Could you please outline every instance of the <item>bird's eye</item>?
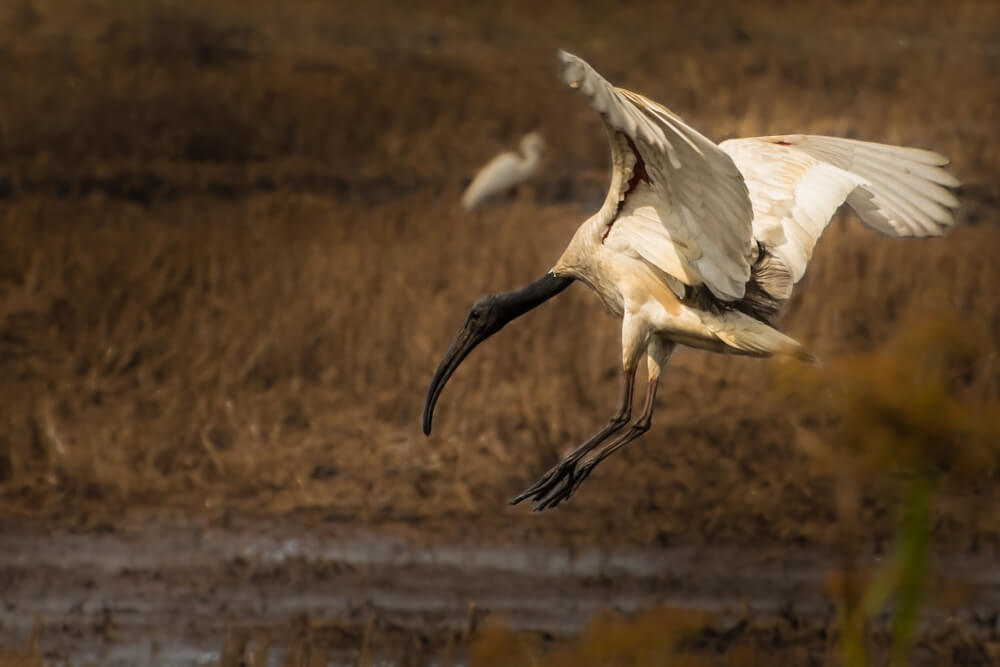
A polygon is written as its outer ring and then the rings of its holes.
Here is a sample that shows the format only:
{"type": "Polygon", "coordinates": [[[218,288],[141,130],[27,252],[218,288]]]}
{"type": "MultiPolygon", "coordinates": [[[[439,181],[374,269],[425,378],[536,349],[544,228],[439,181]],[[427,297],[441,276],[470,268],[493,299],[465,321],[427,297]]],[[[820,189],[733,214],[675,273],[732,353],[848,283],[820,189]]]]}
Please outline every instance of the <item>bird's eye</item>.
{"type": "Polygon", "coordinates": [[[474,310],[469,312],[469,321],[473,322],[478,320],[479,319],[481,315],[479,311],[478,310],[474,310]]]}

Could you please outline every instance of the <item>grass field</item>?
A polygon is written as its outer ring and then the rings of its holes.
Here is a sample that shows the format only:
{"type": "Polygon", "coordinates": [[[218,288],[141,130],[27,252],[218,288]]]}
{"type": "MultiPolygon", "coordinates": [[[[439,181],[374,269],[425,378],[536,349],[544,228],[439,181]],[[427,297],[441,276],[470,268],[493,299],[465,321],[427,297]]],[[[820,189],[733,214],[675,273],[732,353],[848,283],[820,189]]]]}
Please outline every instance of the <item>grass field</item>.
{"type": "MultiPolygon", "coordinates": [[[[591,110],[554,80],[555,44],[584,54],[611,78],[666,102],[714,138],[784,131],[824,132],[935,148],[951,156],[965,186],[961,225],[948,239],[901,243],[874,235],[849,218],[833,224],[781,325],[826,359],[884,348],[918,317],[955,318],[982,343],[982,357],[953,389],[974,398],[997,398],[997,229],[997,10],[989,3],[843,6],[787,9],[776,26],[772,8],[721,5],[653,12],[553,6],[529,13],[512,8],[494,14],[446,4],[401,11],[305,5],[289,12],[267,6],[20,2],[5,8],[2,157],[0,183],[5,244],[0,255],[0,392],[6,406],[0,426],[0,490],[7,512],[66,516],[69,507],[96,512],[138,507],[281,512],[300,507],[365,521],[422,518],[470,528],[464,517],[587,533],[599,525],[650,536],[820,539],[829,523],[829,484],[795,442],[803,412],[771,392],[774,363],[680,353],[667,376],[655,431],[604,468],[559,518],[527,521],[501,504],[604,419],[617,395],[618,328],[579,287],[479,350],[446,392],[435,437],[423,439],[416,421],[429,375],[472,299],[528,282],[549,267],[577,223],[601,200],[606,170],[604,139],[591,110]],[[545,130],[552,150],[543,174],[513,201],[470,216],[458,209],[457,194],[477,164],[533,126],[545,130]],[[622,526],[622,512],[649,518],[622,526]]],[[[962,533],[1000,536],[1000,528],[956,509],[962,533]]]]}
{"type": "MultiPolygon", "coordinates": [[[[963,184],[959,226],[945,240],[899,241],[878,236],[845,212],[831,225],[780,326],[833,366],[859,359],[910,359],[919,368],[934,348],[911,346],[928,321],[953,323],[975,352],[949,368],[942,385],[956,404],[990,407],[1000,400],[1000,265],[994,257],[1000,245],[1000,5],[990,2],[705,3],[614,6],[516,2],[486,9],[443,0],[403,9],[394,3],[151,2],[15,0],[0,7],[0,399],[0,519],[12,525],[23,519],[87,526],[133,515],[294,515],[450,538],[585,544],[837,544],[836,467],[825,454],[837,421],[794,392],[798,369],[776,363],[681,351],[667,371],[651,433],[600,467],[569,505],[538,516],[504,504],[607,418],[618,396],[619,327],[583,287],[576,287],[478,349],[446,388],[431,439],[420,434],[419,411],[433,369],[475,297],[528,283],[549,268],[578,224],[601,203],[607,178],[606,138],[587,102],[557,82],[554,52],[559,46],[586,58],[614,82],[658,99],[712,138],[783,132],[825,133],[930,148],[949,155],[963,184]],[[538,177],[511,197],[472,215],[458,207],[459,194],[478,165],[535,127],[545,133],[550,152],[538,177]]],[[[1000,551],[998,452],[987,447],[964,472],[961,458],[947,460],[931,516],[936,550],[983,553],[1000,551]]],[[[892,536],[900,476],[880,475],[861,483],[857,539],[880,550],[892,536]]]]}

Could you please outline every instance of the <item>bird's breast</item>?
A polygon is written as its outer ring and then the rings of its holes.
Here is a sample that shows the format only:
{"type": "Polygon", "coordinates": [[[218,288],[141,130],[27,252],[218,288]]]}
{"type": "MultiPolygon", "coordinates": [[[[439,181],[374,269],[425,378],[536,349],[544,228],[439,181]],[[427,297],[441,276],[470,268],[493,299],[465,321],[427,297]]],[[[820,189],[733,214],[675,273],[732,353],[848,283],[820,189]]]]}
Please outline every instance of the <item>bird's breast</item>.
{"type": "Polygon", "coordinates": [[[606,280],[595,280],[581,277],[580,280],[589,286],[597,295],[602,304],[609,312],[618,317],[622,317],[624,313],[624,297],[616,284],[606,280]]]}
{"type": "Polygon", "coordinates": [[[571,244],[554,269],[554,273],[573,277],[585,284],[596,294],[604,307],[613,314],[620,317],[624,314],[625,299],[621,287],[621,269],[607,251],[600,247],[587,244],[581,248],[579,244],[571,244]],[[573,252],[583,248],[584,252],[573,252]]]}

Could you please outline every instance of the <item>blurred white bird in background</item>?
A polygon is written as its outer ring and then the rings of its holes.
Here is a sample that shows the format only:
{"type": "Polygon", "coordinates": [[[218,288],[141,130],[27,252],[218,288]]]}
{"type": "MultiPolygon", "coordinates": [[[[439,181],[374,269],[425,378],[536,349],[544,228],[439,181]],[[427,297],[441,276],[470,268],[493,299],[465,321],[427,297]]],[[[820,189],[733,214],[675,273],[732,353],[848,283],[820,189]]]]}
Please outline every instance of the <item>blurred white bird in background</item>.
{"type": "Polygon", "coordinates": [[[541,134],[536,131],[524,135],[520,143],[521,154],[510,151],[503,152],[492,159],[479,170],[462,196],[462,205],[467,209],[472,209],[491,196],[526,180],[535,172],[543,154],[545,143],[541,134]]]}

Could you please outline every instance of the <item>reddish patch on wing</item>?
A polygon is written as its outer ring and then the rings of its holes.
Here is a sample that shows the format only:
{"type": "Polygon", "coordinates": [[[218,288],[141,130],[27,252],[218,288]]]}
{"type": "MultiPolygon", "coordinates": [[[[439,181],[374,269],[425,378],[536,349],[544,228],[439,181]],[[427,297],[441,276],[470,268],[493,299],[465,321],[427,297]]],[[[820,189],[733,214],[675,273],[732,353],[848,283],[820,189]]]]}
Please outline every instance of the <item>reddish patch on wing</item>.
{"type": "Polygon", "coordinates": [[[624,195],[626,196],[634,190],[638,185],[640,181],[651,184],[651,180],[646,169],[644,161],[642,157],[631,138],[625,137],[636,159],[636,163],[633,167],[632,175],[629,180],[624,195]]]}
{"type": "Polygon", "coordinates": [[[644,161],[633,141],[630,137],[626,137],[629,146],[632,151],[635,158],[635,163],[632,169],[632,174],[627,182],[616,212],[610,223],[608,225],[602,237],[602,243],[606,239],[619,215],[626,199],[631,192],[636,189],[641,181],[651,185],[651,180],[646,169],[644,161]]]}

